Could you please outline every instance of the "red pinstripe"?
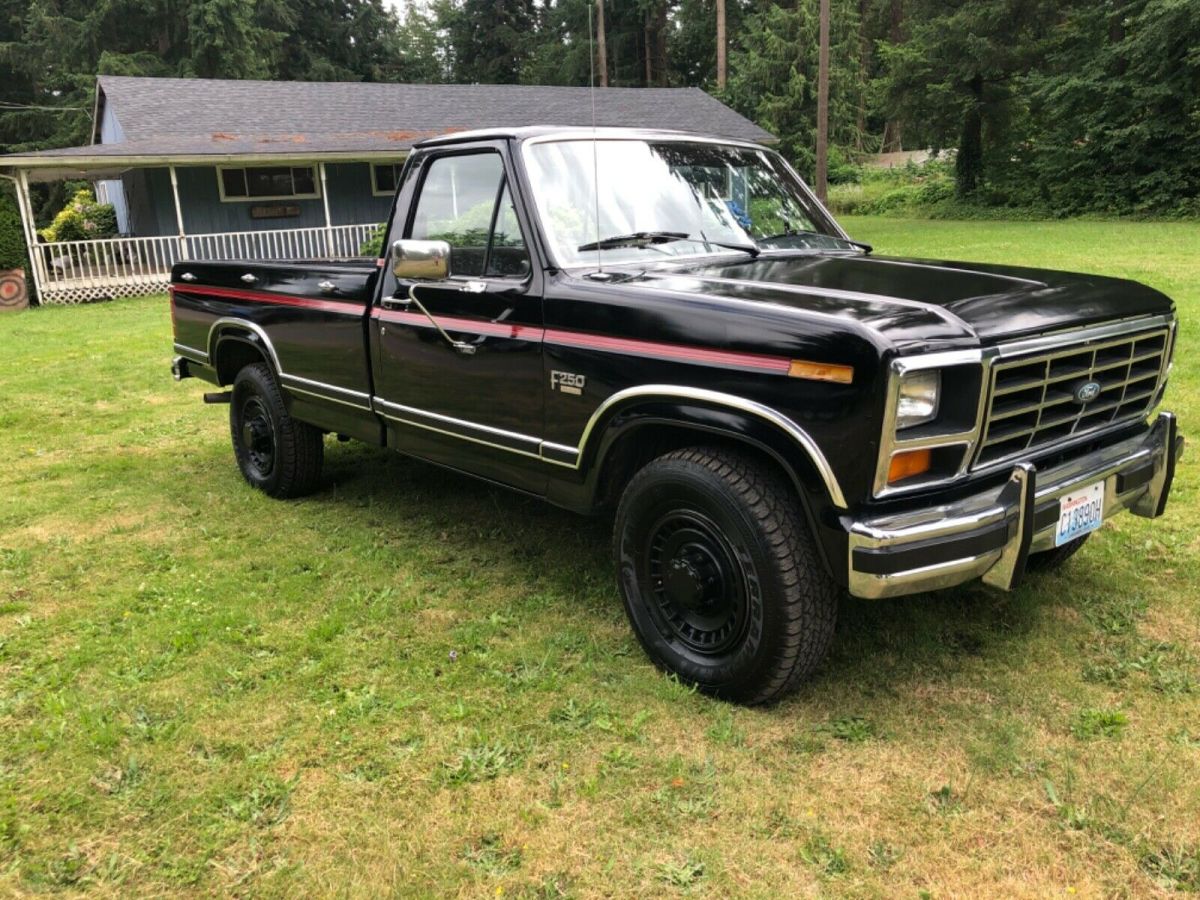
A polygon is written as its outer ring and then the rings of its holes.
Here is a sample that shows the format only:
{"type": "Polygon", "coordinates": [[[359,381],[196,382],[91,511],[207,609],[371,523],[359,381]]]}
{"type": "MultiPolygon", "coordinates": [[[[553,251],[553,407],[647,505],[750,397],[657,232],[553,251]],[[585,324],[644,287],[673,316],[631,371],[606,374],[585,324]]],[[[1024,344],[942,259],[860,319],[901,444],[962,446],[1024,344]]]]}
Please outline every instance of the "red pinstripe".
{"type": "MultiPolygon", "coordinates": [[[[310,298],[232,288],[204,286],[193,290],[200,295],[231,299],[237,299],[338,313],[349,315],[361,316],[365,308],[362,304],[355,301],[329,301],[310,298]]],[[[182,292],[192,292],[193,288],[177,287],[182,292]]]]}
{"type": "MultiPolygon", "coordinates": [[[[555,329],[546,329],[536,326],[438,315],[437,320],[448,331],[544,343],[561,346],[622,354],[761,371],[786,375],[791,362],[789,358],[617,337],[555,329]]],[[[352,301],[340,302],[224,287],[204,287],[196,290],[203,295],[252,301],[360,316],[364,307],[352,301]]],[[[370,315],[379,320],[420,327],[432,327],[422,314],[406,311],[383,310],[375,308],[370,315]]]]}
{"type": "Polygon", "coordinates": [[[544,335],[544,341],[548,344],[606,351],[623,354],[654,357],[687,362],[699,362],[721,366],[760,370],[787,375],[790,365],[790,359],[759,354],[752,354],[683,345],[646,341],[567,331],[547,330],[544,335]]]}

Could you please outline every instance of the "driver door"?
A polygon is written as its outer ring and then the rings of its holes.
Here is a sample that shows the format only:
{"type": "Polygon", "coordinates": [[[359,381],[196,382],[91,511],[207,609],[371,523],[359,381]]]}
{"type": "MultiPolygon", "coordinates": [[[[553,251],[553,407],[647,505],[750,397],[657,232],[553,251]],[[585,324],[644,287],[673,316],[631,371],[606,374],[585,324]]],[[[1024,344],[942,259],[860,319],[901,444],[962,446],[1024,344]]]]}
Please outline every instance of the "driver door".
{"type": "Polygon", "coordinates": [[[430,315],[460,348],[453,346],[417,305],[406,302],[411,282],[398,282],[387,267],[380,306],[372,313],[378,354],[375,407],[389,424],[389,439],[398,449],[540,494],[545,490],[544,467],[538,455],[543,434],[542,313],[541,281],[531,262],[522,215],[514,203],[505,159],[498,147],[435,154],[423,159],[408,220],[392,230],[393,237],[446,241],[451,245],[450,278],[440,282],[416,282],[414,292],[430,315]]]}

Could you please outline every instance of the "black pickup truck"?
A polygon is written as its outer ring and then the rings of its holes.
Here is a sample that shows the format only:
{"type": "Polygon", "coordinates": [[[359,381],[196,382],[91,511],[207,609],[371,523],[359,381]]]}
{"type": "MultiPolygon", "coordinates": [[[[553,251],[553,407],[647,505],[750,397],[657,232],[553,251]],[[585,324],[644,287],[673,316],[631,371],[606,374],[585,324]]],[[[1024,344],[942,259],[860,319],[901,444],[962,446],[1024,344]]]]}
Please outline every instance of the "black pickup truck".
{"type": "Polygon", "coordinates": [[[873,599],[949,587],[974,579],[1011,590],[1027,572],[1062,564],[1103,521],[1124,510],[1149,518],[1163,514],[1182,441],[1171,412],[1156,412],[1166,387],[1176,332],[1174,303],[1148,286],[1112,278],[988,265],[882,258],[849,238],[779,154],[759,146],[680,133],[540,128],[458,134],[424,142],[407,157],[379,260],[179,263],[173,271],[174,373],[231,388],[205,397],[229,403],[233,450],[246,481],[275,497],[295,497],[319,487],[324,435],[350,436],[513,488],[581,513],[615,509],[614,546],[618,585],[635,632],[653,661],[713,694],[749,704],[777,699],[814,669],[830,645],[840,592],[873,599]]]}

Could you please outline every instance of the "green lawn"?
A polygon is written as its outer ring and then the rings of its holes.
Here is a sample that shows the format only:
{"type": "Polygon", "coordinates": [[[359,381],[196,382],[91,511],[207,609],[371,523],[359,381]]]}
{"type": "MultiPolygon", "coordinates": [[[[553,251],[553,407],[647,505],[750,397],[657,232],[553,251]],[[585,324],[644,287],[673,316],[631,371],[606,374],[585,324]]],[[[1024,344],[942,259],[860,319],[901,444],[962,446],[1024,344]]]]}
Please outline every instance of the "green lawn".
{"type": "MultiPolygon", "coordinates": [[[[845,601],[833,655],[818,677],[787,703],[763,711],[730,707],[689,692],[648,665],[625,623],[610,569],[607,521],[587,521],[372,448],[328,443],[326,489],[304,502],[276,503],[246,488],[231,461],[224,407],[203,407],[200,384],[170,381],[170,325],[165,300],[158,298],[0,316],[0,892],[176,893],[521,896],[973,896],[1138,895],[1200,888],[1200,548],[1196,454],[1186,457],[1164,520],[1116,519],[1064,571],[1004,596],[977,585],[932,596],[873,602],[845,601]]],[[[861,219],[847,226],[882,252],[1043,265],[1139,277],[1173,294],[1185,325],[1169,400],[1189,437],[1198,434],[1200,224],[938,223],[861,219]]]]}

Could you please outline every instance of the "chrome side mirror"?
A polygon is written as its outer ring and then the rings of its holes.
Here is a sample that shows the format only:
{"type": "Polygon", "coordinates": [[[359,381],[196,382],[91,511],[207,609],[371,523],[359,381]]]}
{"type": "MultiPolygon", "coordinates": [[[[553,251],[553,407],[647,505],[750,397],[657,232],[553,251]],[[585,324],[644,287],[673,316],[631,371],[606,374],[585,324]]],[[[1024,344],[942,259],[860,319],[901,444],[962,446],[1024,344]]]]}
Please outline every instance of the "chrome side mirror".
{"type": "Polygon", "coordinates": [[[394,241],[391,250],[391,264],[393,273],[398,280],[445,280],[449,275],[451,247],[447,242],[438,240],[402,240],[394,241]]]}

